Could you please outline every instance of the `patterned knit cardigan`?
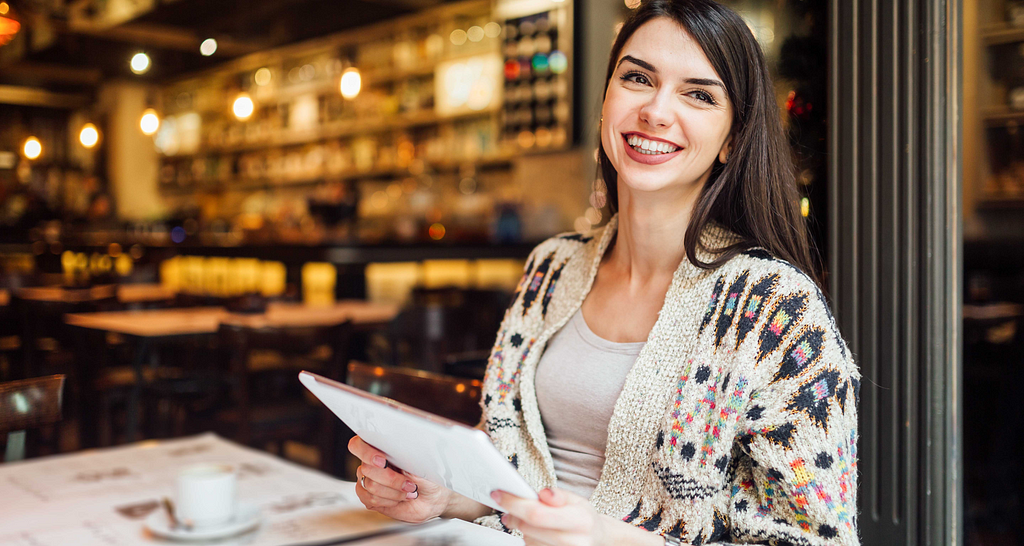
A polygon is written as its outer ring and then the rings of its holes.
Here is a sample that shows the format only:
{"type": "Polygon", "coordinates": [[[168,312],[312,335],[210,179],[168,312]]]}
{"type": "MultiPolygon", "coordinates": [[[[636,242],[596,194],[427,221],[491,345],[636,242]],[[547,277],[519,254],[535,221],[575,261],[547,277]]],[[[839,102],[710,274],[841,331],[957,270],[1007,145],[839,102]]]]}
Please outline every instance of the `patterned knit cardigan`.
{"type": "MultiPolygon", "coordinates": [[[[786,545],[859,545],[856,514],[856,413],[860,377],[821,292],[804,273],[758,248],[741,253],[716,270],[700,270],[685,259],[676,271],[655,326],[625,382],[609,424],[605,465],[590,502],[597,510],[652,532],[671,535],[696,545],[747,543],[786,545]]],[[[607,226],[588,235],[570,234],[548,239],[533,251],[492,350],[484,383],[483,422],[493,443],[535,489],[558,485],[533,384],[536,368],[547,341],[577,312],[591,287],[601,259],[616,231],[616,217],[607,226]]],[[[710,227],[702,237],[709,248],[720,248],[731,239],[727,231],[710,227]]],[[[508,532],[495,514],[478,519],[478,523],[508,532]]]]}

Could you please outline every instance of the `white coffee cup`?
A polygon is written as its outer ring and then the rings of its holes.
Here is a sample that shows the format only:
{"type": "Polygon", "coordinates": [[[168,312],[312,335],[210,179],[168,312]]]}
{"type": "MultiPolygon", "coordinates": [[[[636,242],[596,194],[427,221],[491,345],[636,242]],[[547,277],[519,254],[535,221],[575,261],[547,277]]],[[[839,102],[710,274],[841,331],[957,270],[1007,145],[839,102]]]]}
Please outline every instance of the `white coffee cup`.
{"type": "Polygon", "coordinates": [[[176,485],[177,491],[175,509],[177,519],[186,524],[190,524],[196,527],[215,527],[226,523],[234,517],[236,510],[236,494],[237,474],[235,468],[229,464],[200,463],[183,468],[178,475],[176,485]]]}

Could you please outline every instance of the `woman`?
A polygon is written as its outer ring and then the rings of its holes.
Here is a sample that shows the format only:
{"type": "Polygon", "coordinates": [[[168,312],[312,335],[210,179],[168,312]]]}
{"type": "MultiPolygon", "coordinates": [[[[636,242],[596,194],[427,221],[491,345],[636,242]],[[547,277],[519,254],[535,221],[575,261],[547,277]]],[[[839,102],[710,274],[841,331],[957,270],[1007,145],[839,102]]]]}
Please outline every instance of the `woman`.
{"type": "Polygon", "coordinates": [[[437,516],[456,517],[523,534],[529,544],[856,544],[856,408],[860,376],[813,279],[807,232],[798,211],[794,175],[763,55],[741,18],[710,0],[647,0],[622,27],[610,55],[602,113],[600,163],[614,219],[591,235],[562,235],[535,248],[493,349],[484,386],[483,423],[496,446],[540,493],[539,502],[495,492],[504,516],[431,483],[386,467],[384,455],[356,438],[349,447],[362,461],[357,491],[365,506],[401,520],[420,521],[437,516]]]}

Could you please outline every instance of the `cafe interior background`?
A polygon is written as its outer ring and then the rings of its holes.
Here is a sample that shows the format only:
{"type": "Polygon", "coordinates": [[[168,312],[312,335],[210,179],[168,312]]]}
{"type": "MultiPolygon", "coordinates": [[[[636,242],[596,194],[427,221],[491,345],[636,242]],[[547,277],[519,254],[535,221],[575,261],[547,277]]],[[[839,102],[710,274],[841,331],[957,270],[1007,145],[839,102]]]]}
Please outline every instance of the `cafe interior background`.
{"type": "MultiPolygon", "coordinates": [[[[345,478],[353,476],[341,437],[294,378],[305,367],[473,424],[488,349],[531,246],[551,235],[601,226],[609,216],[594,159],[604,66],[615,28],[639,1],[505,0],[244,0],[4,0],[0,10],[0,381],[66,373],[62,420],[20,435],[15,455],[31,457],[209,431],[345,478]],[[153,310],[153,323],[111,324],[89,313],[153,310]]],[[[968,544],[1024,543],[1024,474],[1019,463],[1021,450],[1024,288],[1024,144],[1024,1],[965,0],[952,3],[960,18],[962,85],[962,255],[962,509],[963,539],[968,544]]],[[[733,0],[772,63],[779,107],[798,165],[802,212],[809,219],[823,267],[856,250],[834,247],[829,237],[830,79],[837,57],[828,55],[838,3],[809,0],[733,0]]]]}

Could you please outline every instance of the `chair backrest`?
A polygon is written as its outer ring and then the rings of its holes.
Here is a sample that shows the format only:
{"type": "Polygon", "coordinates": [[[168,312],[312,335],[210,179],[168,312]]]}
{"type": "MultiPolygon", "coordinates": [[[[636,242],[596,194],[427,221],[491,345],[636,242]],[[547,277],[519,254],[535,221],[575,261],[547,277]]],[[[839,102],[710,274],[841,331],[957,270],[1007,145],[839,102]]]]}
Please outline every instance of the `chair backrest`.
{"type": "Polygon", "coordinates": [[[61,420],[63,391],[65,375],[54,375],[45,377],[26,379],[0,383],[0,434],[10,432],[36,428],[56,423],[61,420]]]}
{"type": "Polygon", "coordinates": [[[390,352],[388,363],[397,366],[407,366],[438,373],[446,372],[445,363],[452,355],[477,351],[489,350],[492,346],[508,301],[507,295],[499,291],[448,288],[444,289],[417,289],[413,291],[411,303],[393,320],[388,329],[390,352]]]}
{"type": "MultiPolygon", "coordinates": [[[[329,326],[307,327],[255,327],[222,321],[218,330],[218,338],[221,348],[226,351],[235,406],[240,414],[240,428],[236,440],[247,444],[251,437],[251,416],[258,403],[250,389],[247,379],[249,358],[253,350],[264,349],[286,354],[300,354],[325,345],[330,346],[330,356],[324,368],[318,373],[338,381],[345,381],[345,364],[348,360],[352,327],[350,322],[329,326]]],[[[297,391],[303,392],[295,376],[289,380],[295,383],[297,391]]]]}
{"type": "Polygon", "coordinates": [[[480,398],[482,390],[482,384],[479,380],[460,378],[407,368],[391,366],[376,366],[353,361],[348,364],[347,383],[352,386],[408,405],[441,416],[474,426],[478,424],[481,415],[480,398]]]}

